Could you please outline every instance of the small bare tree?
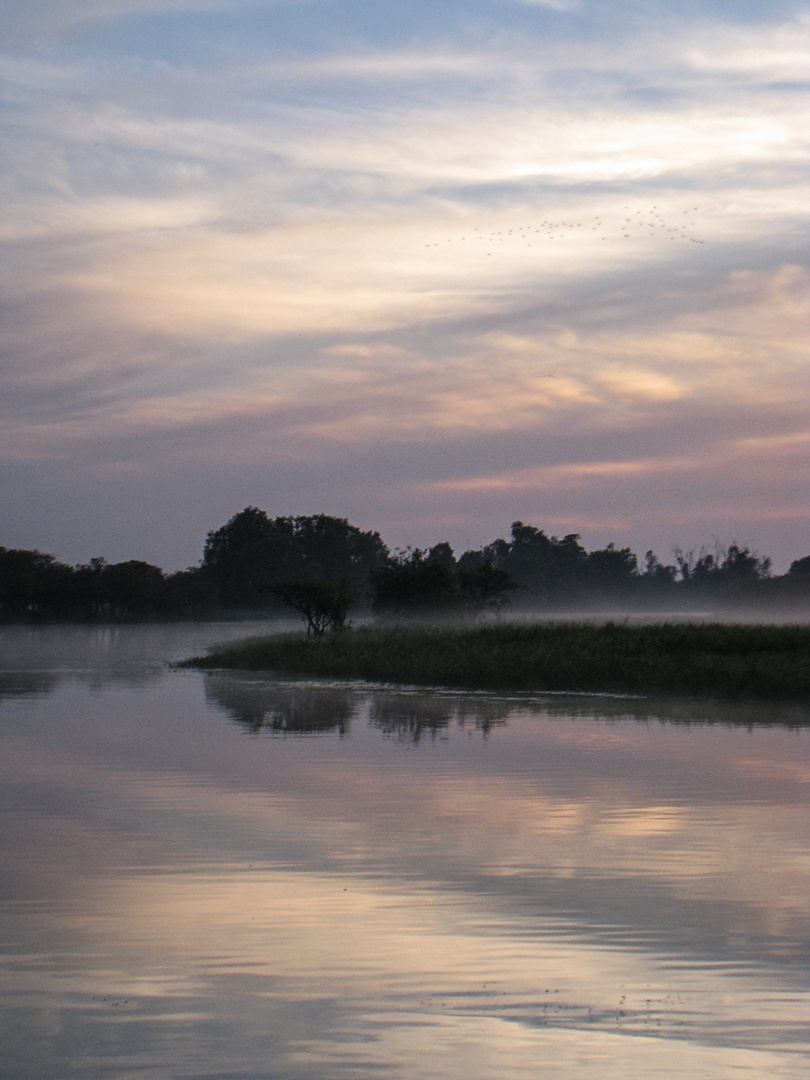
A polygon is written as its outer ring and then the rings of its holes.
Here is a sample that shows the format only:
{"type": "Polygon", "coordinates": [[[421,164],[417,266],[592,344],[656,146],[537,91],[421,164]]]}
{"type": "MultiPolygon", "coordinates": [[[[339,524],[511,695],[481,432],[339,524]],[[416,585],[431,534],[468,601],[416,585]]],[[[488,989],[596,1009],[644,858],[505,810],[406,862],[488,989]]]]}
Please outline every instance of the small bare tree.
{"type": "Polygon", "coordinates": [[[344,629],[349,610],[357,597],[345,580],[338,583],[299,580],[278,583],[270,587],[270,592],[287,606],[299,613],[306,620],[307,636],[320,638],[328,631],[338,631],[344,629]]]}

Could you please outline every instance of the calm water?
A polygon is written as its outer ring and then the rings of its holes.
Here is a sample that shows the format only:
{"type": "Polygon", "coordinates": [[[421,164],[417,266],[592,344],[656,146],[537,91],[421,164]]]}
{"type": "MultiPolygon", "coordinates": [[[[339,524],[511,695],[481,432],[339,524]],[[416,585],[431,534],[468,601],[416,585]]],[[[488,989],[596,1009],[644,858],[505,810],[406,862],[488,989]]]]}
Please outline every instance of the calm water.
{"type": "Polygon", "coordinates": [[[801,709],[770,713],[782,726],[757,726],[769,713],[764,706],[659,705],[629,700],[430,693],[173,671],[162,661],[200,651],[205,642],[245,634],[245,627],[0,631],[0,939],[0,1076],[17,1080],[120,1078],[353,1078],[511,1080],[515,1078],[805,1078],[810,1068],[810,730],[797,730],[801,709]]]}

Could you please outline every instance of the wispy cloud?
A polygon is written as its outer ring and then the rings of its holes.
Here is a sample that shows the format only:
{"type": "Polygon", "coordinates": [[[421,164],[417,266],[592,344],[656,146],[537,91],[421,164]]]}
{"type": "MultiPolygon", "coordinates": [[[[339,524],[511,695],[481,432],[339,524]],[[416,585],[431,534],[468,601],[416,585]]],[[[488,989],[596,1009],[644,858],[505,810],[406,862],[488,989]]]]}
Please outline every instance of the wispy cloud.
{"type": "Polygon", "coordinates": [[[285,6],[284,39],[277,46],[257,13],[235,2],[99,3],[39,4],[40,29],[16,27],[3,44],[0,116],[5,153],[0,241],[3,263],[2,454],[19,471],[70,451],[84,468],[143,478],[160,458],[188,478],[204,463],[228,476],[273,472],[284,489],[339,504],[341,492],[369,520],[373,510],[410,540],[442,514],[474,542],[502,516],[552,512],[558,522],[665,523],[734,516],[710,467],[714,459],[752,520],[796,522],[802,504],[792,463],[808,427],[807,327],[806,73],[810,35],[807,15],[763,17],[755,28],[700,7],[687,20],[663,7],[654,20],[630,11],[596,25],[587,5],[515,3],[499,7],[500,24],[483,33],[457,11],[454,34],[431,20],[402,29],[316,4],[285,6]],[[174,18],[197,29],[184,48],[163,48],[160,29],[174,18]],[[317,6],[325,32],[313,36],[309,22],[317,6]],[[476,498],[493,500],[486,525],[476,498]]]}
{"type": "Polygon", "coordinates": [[[794,20],[765,28],[715,27],[694,39],[687,48],[685,58],[695,71],[744,79],[747,84],[790,83],[807,86],[810,79],[810,13],[800,11],[794,20]]]}

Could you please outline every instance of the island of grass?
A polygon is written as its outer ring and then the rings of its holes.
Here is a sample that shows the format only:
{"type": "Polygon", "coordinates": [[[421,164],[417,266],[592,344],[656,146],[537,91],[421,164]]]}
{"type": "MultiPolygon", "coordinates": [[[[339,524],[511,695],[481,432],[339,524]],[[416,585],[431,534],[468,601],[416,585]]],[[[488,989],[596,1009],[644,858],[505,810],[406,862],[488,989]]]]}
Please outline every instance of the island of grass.
{"type": "Polygon", "coordinates": [[[718,697],[810,701],[810,627],[667,622],[656,624],[543,622],[537,623],[498,623],[461,627],[418,624],[407,626],[375,625],[345,630],[315,638],[289,633],[231,644],[185,662],[185,666],[267,672],[286,676],[365,680],[380,683],[466,689],[714,696],[718,697]]]}

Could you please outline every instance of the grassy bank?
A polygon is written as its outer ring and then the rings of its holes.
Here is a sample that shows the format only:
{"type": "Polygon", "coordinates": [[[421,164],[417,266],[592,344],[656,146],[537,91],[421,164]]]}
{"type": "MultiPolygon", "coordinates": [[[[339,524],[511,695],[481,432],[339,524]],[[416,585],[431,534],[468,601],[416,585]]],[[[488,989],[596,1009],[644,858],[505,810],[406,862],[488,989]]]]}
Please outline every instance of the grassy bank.
{"type": "Polygon", "coordinates": [[[233,644],[186,662],[187,666],[273,672],[287,675],[366,680],[386,683],[478,689],[700,695],[810,701],[810,627],[672,623],[649,625],[563,623],[537,623],[454,628],[426,626],[368,626],[312,640],[295,633],[233,644]]]}

